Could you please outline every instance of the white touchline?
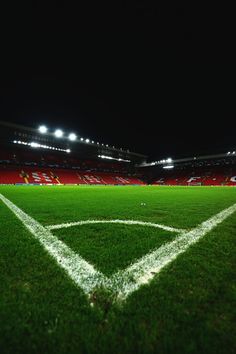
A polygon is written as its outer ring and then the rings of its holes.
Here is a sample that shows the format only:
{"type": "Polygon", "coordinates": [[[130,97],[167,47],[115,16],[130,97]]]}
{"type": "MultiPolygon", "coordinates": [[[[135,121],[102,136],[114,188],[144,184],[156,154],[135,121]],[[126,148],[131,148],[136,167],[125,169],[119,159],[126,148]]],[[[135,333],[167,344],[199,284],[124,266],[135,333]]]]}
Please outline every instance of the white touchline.
{"type": "Polygon", "coordinates": [[[152,227],[161,229],[172,232],[181,233],[188,231],[184,229],[179,229],[171,227],[164,225],[148,222],[146,222],[135,220],[128,220],[112,219],[110,220],[88,220],[66,223],[59,224],[46,226],[47,230],[54,230],[63,228],[67,228],[75,226],[80,226],[90,224],[118,224],[135,225],[152,227]]]}
{"type": "Polygon", "coordinates": [[[24,225],[39,241],[44,247],[48,252],[67,273],[74,282],[88,295],[93,289],[106,281],[106,277],[101,273],[93,268],[94,267],[73,251],[49,231],[38,222],[23,211],[6,198],[0,193],[0,198],[6,205],[16,216],[24,225]]]}
{"type": "MultiPolygon", "coordinates": [[[[189,246],[195,243],[236,211],[236,203],[220,212],[201,224],[193,230],[180,233],[174,241],[167,243],[159,248],[141,258],[124,270],[119,271],[109,278],[104,275],[100,272],[94,269],[94,267],[73,251],[49,231],[53,226],[47,228],[43,226],[15,205],[0,193],[0,198],[25,226],[39,241],[49,253],[67,273],[75,283],[78,286],[88,295],[96,288],[101,287],[107,288],[115,294],[117,298],[123,300],[142,285],[150,282],[156,274],[158,274],[163,268],[174,260],[181,254],[187,250],[189,246]]],[[[152,226],[139,221],[134,221],[134,224],[152,226]]],[[[81,221],[80,224],[76,223],[76,225],[82,225],[88,221],[81,221]]],[[[125,220],[113,220],[114,222],[118,221],[122,223],[125,220]]],[[[102,221],[93,220],[94,224],[102,221]]],[[[70,226],[65,227],[74,226],[75,223],[70,223],[70,226]]],[[[133,221],[128,220],[129,224],[133,221]]],[[[69,225],[69,224],[61,224],[62,225],[69,225]]]]}

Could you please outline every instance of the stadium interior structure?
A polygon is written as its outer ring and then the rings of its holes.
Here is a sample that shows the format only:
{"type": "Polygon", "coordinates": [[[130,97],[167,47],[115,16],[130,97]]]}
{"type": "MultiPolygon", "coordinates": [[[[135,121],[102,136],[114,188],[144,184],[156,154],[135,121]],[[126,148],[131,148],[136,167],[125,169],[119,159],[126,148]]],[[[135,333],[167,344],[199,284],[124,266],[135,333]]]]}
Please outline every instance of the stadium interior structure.
{"type": "Polygon", "coordinates": [[[154,162],[148,162],[148,157],[142,154],[135,153],[121,148],[116,148],[71,134],[69,139],[67,134],[61,136],[60,130],[58,136],[51,132],[41,132],[37,129],[4,122],[0,122],[0,184],[45,185],[81,184],[96,185],[143,185],[150,184],[154,185],[215,186],[236,186],[236,154],[234,150],[214,155],[192,157],[172,160],[171,158],[154,162]]]}

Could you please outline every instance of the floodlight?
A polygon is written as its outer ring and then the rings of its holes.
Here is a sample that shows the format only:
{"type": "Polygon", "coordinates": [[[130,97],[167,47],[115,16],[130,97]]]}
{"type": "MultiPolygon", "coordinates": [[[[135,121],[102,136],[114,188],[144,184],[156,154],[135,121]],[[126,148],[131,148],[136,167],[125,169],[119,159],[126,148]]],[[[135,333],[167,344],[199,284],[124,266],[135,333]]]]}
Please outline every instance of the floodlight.
{"type": "Polygon", "coordinates": [[[40,144],[39,144],[35,142],[31,142],[30,145],[30,146],[35,148],[40,147],[40,144]]]}
{"type": "Polygon", "coordinates": [[[43,134],[47,133],[48,128],[46,126],[42,125],[43,126],[39,126],[38,131],[39,129],[39,132],[43,134]]]}
{"type": "Polygon", "coordinates": [[[90,142],[90,139],[87,139],[85,140],[87,144],[88,143],[90,142]]]}
{"type": "Polygon", "coordinates": [[[55,134],[56,137],[59,138],[63,136],[63,131],[59,129],[57,129],[54,134],[55,134]]]}
{"type": "Polygon", "coordinates": [[[166,165],[168,166],[163,166],[163,169],[173,169],[175,167],[172,165],[166,165]]]}
{"type": "Polygon", "coordinates": [[[127,162],[132,162],[130,160],[126,160],[121,158],[115,158],[110,156],[102,155],[98,155],[99,158],[113,160],[127,162]]]}
{"type": "Polygon", "coordinates": [[[168,163],[172,162],[172,158],[169,158],[165,161],[168,163]]]}
{"type": "Polygon", "coordinates": [[[76,134],[72,133],[70,133],[68,137],[70,139],[68,140],[75,141],[77,137],[76,138],[76,134]]]}
{"type": "Polygon", "coordinates": [[[66,152],[69,153],[72,151],[70,149],[66,149],[66,152]]]}

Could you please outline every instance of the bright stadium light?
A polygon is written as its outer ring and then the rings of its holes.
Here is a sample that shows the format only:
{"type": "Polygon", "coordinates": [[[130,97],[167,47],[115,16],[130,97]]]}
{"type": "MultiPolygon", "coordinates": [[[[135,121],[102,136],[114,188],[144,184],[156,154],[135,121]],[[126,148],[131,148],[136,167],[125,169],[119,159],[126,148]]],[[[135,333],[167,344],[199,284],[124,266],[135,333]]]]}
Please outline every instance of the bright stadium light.
{"type": "Polygon", "coordinates": [[[130,162],[132,161],[128,160],[120,158],[115,158],[110,156],[102,155],[98,155],[99,158],[113,160],[125,162],[130,162]]]}
{"type": "Polygon", "coordinates": [[[30,146],[35,148],[40,147],[40,144],[39,144],[35,142],[31,142],[30,145],[30,146]]]}
{"type": "Polygon", "coordinates": [[[172,158],[168,158],[166,161],[167,163],[171,163],[172,162],[172,158]]]}
{"type": "Polygon", "coordinates": [[[70,133],[68,137],[70,139],[68,140],[75,141],[77,137],[76,134],[72,133],[70,133]]]}
{"type": "Polygon", "coordinates": [[[173,169],[175,167],[172,165],[166,165],[168,166],[163,166],[163,169],[173,169]]]}
{"type": "Polygon", "coordinates": [[[80,140],[83,141],[85,139],[81,137],[80,140]]]}
{"type": "Polygon", "coordinates": [[[40,148],[54,150],[64,152],[70,153],[72,151],[69,149],[64,149],[50,146],[37,143],[38,142],[27,142],[14,140],[13,143],[27,146],[34,148],[40,148]]]}
{"type": "Polygon", "coordinates": [[[85,140],[87,144],[88,143],[90,142],[90,139],[87,139],[85,140]]]}
{"type": "Polygon", "coordinates": [[[43,134],[47,133],[48,128],[44,125],[40,125],[42,126],[39,126],[38,131],[39,129],[39,132],[43,134]]]}
{"type": "Polygon", "coordinates": [[[57,129],[54,134],[55,134],[56,137],[59,138],[63,136],[63,131],[59,129],[57,129]]]}

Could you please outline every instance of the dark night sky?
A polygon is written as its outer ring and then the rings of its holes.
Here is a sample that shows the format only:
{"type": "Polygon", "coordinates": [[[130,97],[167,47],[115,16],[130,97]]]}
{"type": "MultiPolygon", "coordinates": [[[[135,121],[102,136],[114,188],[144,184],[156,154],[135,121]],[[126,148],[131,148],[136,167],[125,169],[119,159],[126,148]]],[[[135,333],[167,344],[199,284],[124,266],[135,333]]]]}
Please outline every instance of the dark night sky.
{"type": "Polygon", "coordinates": [[[69,130],[74,130],[82,136],[149,155],[153,158],[188,156],[192,154],[224,151],[235,147],[235,99],[233,89],[235,85],[233,28],[231,28],[231,20],[220,9],[189,6],[160,5],[155,2],[143,1],[118,2],[114,1],[112,6],[94,7],[90,2],[88,7],[73,8],[53,2],[50,8],[42,5],[16,13],[4,27],[2,50],[4,59],[0,87],[0,107],[1,119],[25,124],[35,127],[42,122],[53,128],[59,127],[69,130]]]}

